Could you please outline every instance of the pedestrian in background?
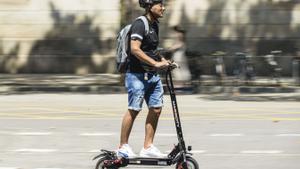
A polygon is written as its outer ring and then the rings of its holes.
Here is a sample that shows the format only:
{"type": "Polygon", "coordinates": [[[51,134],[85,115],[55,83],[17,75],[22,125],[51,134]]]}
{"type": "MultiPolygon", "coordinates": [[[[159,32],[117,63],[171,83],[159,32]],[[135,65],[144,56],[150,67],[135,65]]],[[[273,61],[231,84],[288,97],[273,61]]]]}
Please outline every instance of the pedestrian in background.
{"type": "Polygon", "coordinates": [[[172,59],[175,62],[180,66],[180,69],[176,69],[172,71],[173,78],[176,85],[177,86],[182,86],[186,83],[190,82],[191,80],[191,73],[189,68],[188,61],[186,55],[186,45],[185,40],[186,32],[182,27],[178,26],[174,26],[173,28],[174,36],[174,41],[172,45],[168,50],[173,54],[172,59]]]}

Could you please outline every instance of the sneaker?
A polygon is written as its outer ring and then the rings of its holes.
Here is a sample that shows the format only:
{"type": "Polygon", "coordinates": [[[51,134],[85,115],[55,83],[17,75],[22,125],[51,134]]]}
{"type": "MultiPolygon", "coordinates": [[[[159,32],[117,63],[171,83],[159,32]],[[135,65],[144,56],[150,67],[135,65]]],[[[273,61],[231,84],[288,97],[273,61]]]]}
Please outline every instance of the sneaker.
{"type": "Polygon", "coordinates": [[[137,156],[133,151],[131,147],[127,144],[123,144],[125,145],[121,145],[123,146],[119,148],[116,152],[118,157],[133,158],[137,156]]]}
{"type": "Polygon", "coordinates": [[[150,146],[150,147],[146,149],[144,148],[143,147],[141,151],[140,152],[140,156],[143,157],[158,158],[163,158],[167,157],[167,154],[164,154],[159,151],[159,149],[158,149],[153,145],[150,146]]]}

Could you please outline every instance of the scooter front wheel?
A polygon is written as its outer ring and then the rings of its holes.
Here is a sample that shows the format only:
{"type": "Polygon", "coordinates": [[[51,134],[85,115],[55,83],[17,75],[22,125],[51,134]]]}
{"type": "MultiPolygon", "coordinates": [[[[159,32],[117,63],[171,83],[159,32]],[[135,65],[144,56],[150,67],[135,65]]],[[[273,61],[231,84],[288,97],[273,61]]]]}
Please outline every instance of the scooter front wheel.
{"type": "MultiPolygon", "coordinates": [[[[190,157],[187,157],[186,160],[187,165],[187,169],[199,169],[199,166],[197,162],[194,158],[190,157]]],[[[174,169],[184,169],[183,164],[183,162],[181,161],[176,164],[176,168],[174,169]]]]}

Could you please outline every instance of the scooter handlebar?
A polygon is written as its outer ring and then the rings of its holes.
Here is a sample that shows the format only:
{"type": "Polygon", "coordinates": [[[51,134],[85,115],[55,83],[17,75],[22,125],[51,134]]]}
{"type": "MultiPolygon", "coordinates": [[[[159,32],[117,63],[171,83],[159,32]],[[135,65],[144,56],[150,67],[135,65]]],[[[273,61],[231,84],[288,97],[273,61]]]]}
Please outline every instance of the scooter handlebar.
{"type": "Polygon", "coordinates": [[[180,66],[175,62],[173,62],[169,65],[169,69],[174,70],[172,69],[180,68],[180,66]]]}

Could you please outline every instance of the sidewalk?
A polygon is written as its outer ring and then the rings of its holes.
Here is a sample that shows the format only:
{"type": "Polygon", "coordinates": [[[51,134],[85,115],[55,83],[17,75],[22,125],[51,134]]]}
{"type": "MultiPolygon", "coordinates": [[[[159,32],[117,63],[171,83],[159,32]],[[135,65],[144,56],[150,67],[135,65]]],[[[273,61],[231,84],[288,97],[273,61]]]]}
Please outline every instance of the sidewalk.
{"type": "Polygon", "coordinates": [[[222,81],[222,85],[216,85],[216,79],[211,76],[204,76],[201,81],[201,85],[196,88],[197,93],[201,93],[203,96],[200,98],[211,100],[223,100],[246,101],[300,101],[300,86],[295,86],[294,79],[290,78],[280,78],[279,82],[268,77],[256,77],[255,80],[248,83],[240,81],[236,81],[233,77],[227,77],[226,80],[222,81]]]}
{"type": "Polygon", "coordinates": [[[98,74],[84,75],[50,74],[0,74],[0,94],[17,94],[40,93],[57,93],[61,92],[90,93],[114,93],[125,92],[124,86],[120,86],[119,81],[120,76],[112,74],[98,74]]]}
{"type": "MultiPolygon", "coordinates": [[[[48,93],[68,93],[101,94],[108,94],[125,93],[126,91],[123,85],[120,84],[120,74],[100,74],[78,75],[54,74],[0,74],[0,95],[21,94],[48,93]]],[[[177,88],[177,94],[201,94],[204,98],[214,100],[233,100],[248,101],[285,100],[295,100],[300,101],[300,87],[292,86],[292,79],[281,79],[282,83],[280,86],[266,78],[260,77],[250,85],[238,84],[234,82],[229,78],[223,82],[223,86],[219,86],[215,84],[215,80],[210,78],[203,78],[201,82],[193,85],[189,85],[184,88],[177,88]]]]}

